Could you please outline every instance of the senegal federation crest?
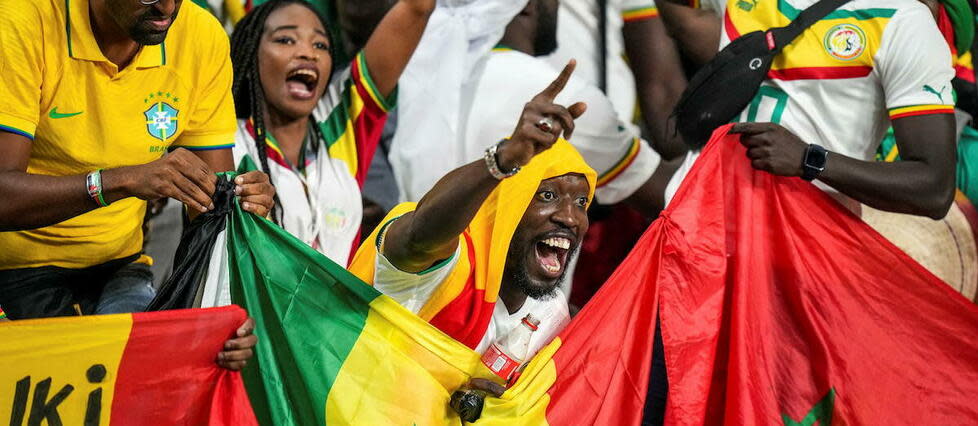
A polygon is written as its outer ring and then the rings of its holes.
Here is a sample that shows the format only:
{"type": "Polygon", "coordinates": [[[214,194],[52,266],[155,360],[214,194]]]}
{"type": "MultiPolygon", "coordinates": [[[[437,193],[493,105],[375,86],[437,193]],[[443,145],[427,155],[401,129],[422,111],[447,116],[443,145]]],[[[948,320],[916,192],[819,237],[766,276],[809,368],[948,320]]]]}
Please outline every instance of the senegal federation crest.
{"type": "Polygon", "coordinates": [[[179,111],[167,102],[158,102],[151,105],[144,113],[146,119],[147,131],[153,137],[165,142],[176,134],[178,126],[178,117],[179,111]]]}
{"type": "Polygon", "coordinates": [[[866,45],[866,35],[858,26],[851,24],[841,24],[833,27],[827,32],[824,41],[824,47],[828,54],[839,60],[846,61],[850,61],[856,59],[864,52],[866,45]]]}

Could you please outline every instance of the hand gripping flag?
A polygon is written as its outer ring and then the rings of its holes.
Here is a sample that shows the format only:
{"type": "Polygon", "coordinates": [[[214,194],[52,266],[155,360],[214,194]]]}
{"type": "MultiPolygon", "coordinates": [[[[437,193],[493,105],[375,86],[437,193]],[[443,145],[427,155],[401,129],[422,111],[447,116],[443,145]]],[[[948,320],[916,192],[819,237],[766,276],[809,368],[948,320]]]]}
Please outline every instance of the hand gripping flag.
{"type": "Polygon", "coordinates": [[[247,317],[242,309],[232,306],[212,309],[12,321],[0,323],[0,341],[4,347],[0,359],[0,422],[14,426],[29,425],[228,425],[256,425],[255,419],[239,373],[221,368],[214,362],[224,343],[247,317]]]}

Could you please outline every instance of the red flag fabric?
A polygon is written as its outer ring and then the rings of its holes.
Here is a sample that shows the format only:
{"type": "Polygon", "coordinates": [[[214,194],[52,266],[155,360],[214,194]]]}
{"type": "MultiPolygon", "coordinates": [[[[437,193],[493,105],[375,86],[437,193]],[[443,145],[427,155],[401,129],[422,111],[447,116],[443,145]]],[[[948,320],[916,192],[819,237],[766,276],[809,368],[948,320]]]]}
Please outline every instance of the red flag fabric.
{"type": "Polygon", "coordinates": [[[737,135],[726,135],[729,126],[718,130],[670,205],[645,236],[627,263],[640,263],[652,258],[651,270],[659,290],[662,331],[669,382],[667,424],[925,424],[942,425],[978,423],[978,307],[958,294],[817,188],[799,178],[778,177],[751,169],[737,135]]]}
{"type": "Polygon", "coordinates": [[[479,424],[638,425],[647,399],[656,311],[660,317],[669,389],[665,423],[669,425],[782,425],[877,424],[948,425],[978,424],[978,307],[949,287],[812,184],[798,178],[780,177],[751,169],[744,147],[726,126],[717,130],[671,203],[612,276],[563,332],[535,356],[516,383],[499,399],[487,398],[479,424]]]}
{"type": "Polygon", "coordinates": [[[22,320],[0,323],[0,337],[4,350],[0,358],[0,420],[13,425],[209,425],[248,426],[257,424],[240,374],[218,367],[215,360],[224,343],[246,319],[246,313],[236,305],[218,308],[166,311],[161,312],[22,320]]]}

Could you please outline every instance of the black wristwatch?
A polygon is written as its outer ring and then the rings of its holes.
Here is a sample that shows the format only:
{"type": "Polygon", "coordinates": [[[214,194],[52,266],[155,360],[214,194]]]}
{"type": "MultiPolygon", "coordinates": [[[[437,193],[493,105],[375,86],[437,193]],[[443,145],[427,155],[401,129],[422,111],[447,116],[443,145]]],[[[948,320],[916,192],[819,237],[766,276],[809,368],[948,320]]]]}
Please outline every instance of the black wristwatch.
{"type": "Polygon", "coordinates": [[[801,178],[807,181],[813,181],[824,170],[826,162],[827,152],[824,148],[816,144],[809,144],[805,153],[802,166],[803,170],[801,178]]]}

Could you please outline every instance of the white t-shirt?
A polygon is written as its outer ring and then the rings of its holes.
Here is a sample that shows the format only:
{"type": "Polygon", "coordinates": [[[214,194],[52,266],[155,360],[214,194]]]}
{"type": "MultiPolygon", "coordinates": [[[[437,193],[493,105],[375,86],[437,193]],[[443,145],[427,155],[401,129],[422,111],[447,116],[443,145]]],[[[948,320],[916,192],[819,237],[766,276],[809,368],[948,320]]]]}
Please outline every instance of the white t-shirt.
{"type": "MultiPolygon", "coordinates": [[[[912,115],[953,112],[951,81],[954,75],[950,51],[928,8],[916,0],[853,0],[807,30],[776,58],[771,71],[754,99],[736,121],[779,123],[806,142],[820,145],[832,152],[868,162],[872,159],[892,119],[912,115]]],[[[730,0],[725,3],[704,1],[703,7],[716,10],[724,19],[721,49],[739,34],[788,24],[800,11],[814,4],[816,0],[760,0],[754,3],[730,0]]],[[[666,188],[666,199],[670,201],[698,155],[692,152],[666,188]]]]}
{"type": "MultiPolygon", "coordinates": [[[[362,217],[362,205],[360,188],[342,160],[330,158],[323,144],[319,144],[315,159],[307,164],[304,172],[298,171],[272,157],[268,158],[270,179],[276,190],[283,214],[283,228],[336,263],[345,266],[350,256],[354,239],[357,235],[362,217]]],[[[244,120],[239,120],[235,146],[232,150],[236,164],[247,154],[258,164],[257,148],[244,120]]]]}
{"type": "MultiPolygon", "coordinates": [[[[521,320],[528,314],[540,320],[539,328],[531,334],[528,357],[532,357],[540,349],[551,341],[569,322],[570,318],[565,295],[558,289],[555,297],[544,300],[528,298],[517,312],[510,314],[502,301],[497,299],[488,329],[475,350],[481,354],[498,338],[506,335],[519,325],[521,320]]],[[[374,285],[376,289],[392,298],[412,312],[417,314],[434,292],[450,274],[457,264],[461,247],[451,258],[422,273],[412,273],[401,271],[391,264],[382,253],[378,253],[375,265],[374,285]]]]}
{"type": "MultiPolygon", "coordinates": [[[[587,110],[575,123],[575,131],[569,141],[598,174],[596,197],[602,204],[613,204],[625,199],[647,181],[659,163],[660,158],[645,141],[641,139],[634,128],[621,121],[608,99],[595,87],[573,76],[556,99],[556,103],[567,106],[580,101],[587,103],[587,110]]],[[[463,136],[461,155],[456,161],[456,167],[483,157],[485,149],[511,134],[526,102],[550,84],[560,73],[543,60],[514,50],[495,49],[473,80],[475,85],[467,87],[462,101],[464,121],[460,132],[463,136]]],[[[425,193],[443,174],[415,177],[426,180],[425,193]]],[[[426,170],[417,170],[419,174],[430,173],[426,170]]]]}
{"type": "MultiPolygon", "coordinates": [[[[598,3],[592,0],[561,0],[558,15],[558,48],[554,53],[544,58],[556,69],[561,69],[571,59],[575,59],[579,62],[574,74],[593,85],[598,87],[600,76],[600,57],[599,16],[598,3]]],[[[620,119],[626,123],[631,123],[635,112],[636,100],[636,87],[633,73],[625,59],[624,41],[622,31],[625,20],[629,13],[655,10],[654,0],[608,0],[606,8],[607,54],[606,92],[620,119]]]]}

